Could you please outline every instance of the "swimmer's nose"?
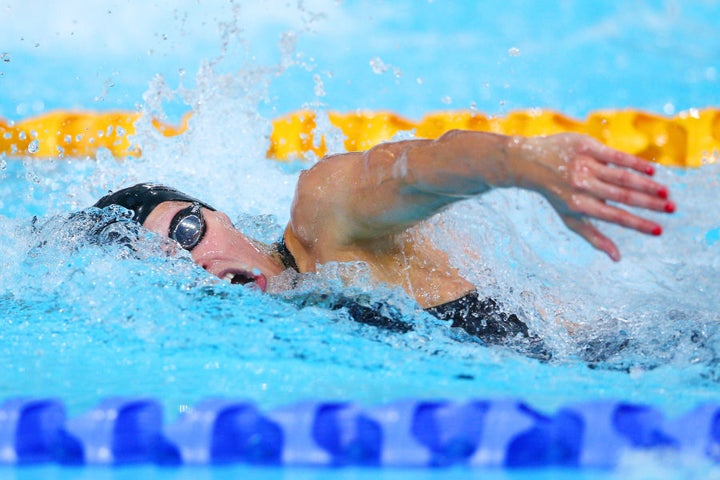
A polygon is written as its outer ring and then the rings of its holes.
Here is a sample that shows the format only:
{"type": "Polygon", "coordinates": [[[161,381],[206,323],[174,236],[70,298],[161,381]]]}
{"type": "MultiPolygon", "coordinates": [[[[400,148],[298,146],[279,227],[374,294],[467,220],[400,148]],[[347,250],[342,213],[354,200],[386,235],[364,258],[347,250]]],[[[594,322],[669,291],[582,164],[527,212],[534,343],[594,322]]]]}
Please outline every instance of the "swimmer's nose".
{"type": "Polygon", "coordinates": [[[197,259],[193,258],[194,262],[202,268],[210,273],[211,273],[217,276],[217,274],[215,274],[211,271],[210,266],[210,262],[206,261],[204,261],[201,259],[197,259]]]}

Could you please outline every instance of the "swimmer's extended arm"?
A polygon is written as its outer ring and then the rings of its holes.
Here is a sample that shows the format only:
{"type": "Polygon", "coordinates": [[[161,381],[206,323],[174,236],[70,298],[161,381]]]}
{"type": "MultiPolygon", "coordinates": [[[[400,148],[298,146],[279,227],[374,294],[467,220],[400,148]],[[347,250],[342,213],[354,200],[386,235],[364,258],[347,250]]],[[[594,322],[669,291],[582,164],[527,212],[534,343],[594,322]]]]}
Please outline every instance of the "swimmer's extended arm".
{"type": "Polygon", "coordinates": [[[634,156],[611,149],[586,136],[575,134],[562,134],[546,137],[511,137],[483,132],[451,131],[436,140],[412,140],[379,145],[363,153],[353,153],[325,159],[301,177],[293,212],[294,227],[315,228],[333,236],[332,242],[350,244],[383,239],[433,215],[450,204],[467,197],[481,194],[493,188],[515,186],[538,192],[547,198],[569,228],[615,260],[620,259],[616,245],[589,222],[589,218],[601,219],[645,233],[659,235],[662,228],[656,223],[605,202],[610,201],[651,210],[672,212],[675,205],[668,200],[668,189],[648,177],[654,170],[651,164],[634,156]]]}

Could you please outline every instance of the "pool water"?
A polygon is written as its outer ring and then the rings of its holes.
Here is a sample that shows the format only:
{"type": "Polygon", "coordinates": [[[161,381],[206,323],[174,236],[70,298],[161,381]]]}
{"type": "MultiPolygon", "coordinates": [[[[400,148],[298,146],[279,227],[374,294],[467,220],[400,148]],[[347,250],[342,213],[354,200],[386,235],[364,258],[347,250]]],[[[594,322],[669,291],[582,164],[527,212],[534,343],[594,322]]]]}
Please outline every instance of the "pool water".
{"type": "MultiPolygon", "coordinates": [[[[405,2],[278,2],[273,8],[238,2],[199,8],[192,2],[150,5],[140,2],[95,6],[54,17],[46,8],[29,17],[22,2],[5,2],[10,44],[0,46],[0,117],[12,120],[55,109],[138,110],[175,122],[186,110],[194,113],[187,133],[166,139],[147,124],[139,124],[136,139],[144,151],[141,158],[119,160],[102,153],[96,159],[0,157],[0,341],[2,396],[58,396],[76,416],[109,395],[146,395],[160,399],[170,420],[204,397],[243,397],[269,408],[309,399],[343,399],[370,405],[406,398],[521,398],[546,412],[573,401],[605,398],[652,404],[671,416],[719,398],[720,218],[715,208],[720,171],[718,162],[688,171],[659,166],[657,179],[670,185],[679,210],[673,216],[657,216],[666,233],[656,239],[603,225],[620,246],[624,260],[616,265],[569,233],[540,196],[515,190],[498,191],[457,205],[412,233],[430,235],[479,289],[525,316],[554,354],[546,364],[501,347],[486,347],[422,313],[401,292],[369,282],[361,265],[330,265],[284,294],[270,295],[220,282],[194,265],[185,253],[167,254],[160,239],[143,231],[134,256],[122,248],[86,245],[67,228],[67,214],[88,206],[106,191],[140,181],[161,181],[195,195],[229,214],[240,229],[268,242],[280,237],[299,172],[314,160],[280,163],[265,159],[271,119],[302,107],[316,110],[331,146],[342,149],[342,137],[322,117],[326,111],[391,110],[411,118],[444,109],[474,109],[497,116],[521,108],[546,107],[579,117],[601,108],[637,108],[664,115],[720,104],[717,72],[720,41],[715,32],[720,6],[717,2],[550,3],[405,2]],[[398,307],[417,328],[404,335],[359,325],[321,305],[300,306],[308,292],[335,294],[345,290],[398,307]],[[340,280],[349,270],[354,283],[340,287],[340,280]]],[[[629,472],[713,470],[699,459],[687,465],[643,458],[629,464],[629,472]]],[[[58,473],[44,468],[26,474],[58,473]]]]}

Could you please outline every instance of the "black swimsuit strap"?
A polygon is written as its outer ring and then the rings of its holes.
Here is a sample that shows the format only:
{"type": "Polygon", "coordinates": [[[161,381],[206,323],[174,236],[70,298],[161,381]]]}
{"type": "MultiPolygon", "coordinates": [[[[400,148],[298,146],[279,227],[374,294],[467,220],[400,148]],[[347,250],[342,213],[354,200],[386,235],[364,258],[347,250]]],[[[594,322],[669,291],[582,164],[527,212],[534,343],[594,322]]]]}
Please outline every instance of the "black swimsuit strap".
{"type": "Polygon", "coordinates": [[[289,268],[299,272],[298,266],[294,257],[287,247],[283,236],[276,244],[275,242],[275,247],[285,268],[289,268]]]}

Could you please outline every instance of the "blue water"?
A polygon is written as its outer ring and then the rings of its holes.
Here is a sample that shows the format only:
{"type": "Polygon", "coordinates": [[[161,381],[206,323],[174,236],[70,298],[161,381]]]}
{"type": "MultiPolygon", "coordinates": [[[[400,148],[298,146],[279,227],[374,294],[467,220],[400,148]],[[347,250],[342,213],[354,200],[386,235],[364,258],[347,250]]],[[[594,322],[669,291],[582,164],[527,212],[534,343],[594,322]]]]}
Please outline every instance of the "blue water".
{"type": "MultiPolygon", "coordinates": [[[[182,254],[167,257],[158,238],[145,234],[135,257],[120,248],[86,246],[65,229],[66,214],[89,205],[105,191],[137,181],[163,181],[200,197],[228,213],[244,231],[271,242],[284,226],[298,172],[309,164],[284,165],[265,160],[271,118],[305,106],[319,111],[392,110],[412,118],[443,109],[475,109],[492,115],[528,107],[546,107],[579,117],[599,108],[637,108],[665,114],[720,104],[720,37],[716,33],[720,2],[641,2],[405,2],[279,2],[266,8],[243,2],[199,7],[190,1],[169,6],[130,2],[91,6],[70,1],[62,14],[32,2],[6,1],[1,7],[0,117],[15,120],[54,109],[141,110],[173,120],[188,109],[194,112],[189,133],[167,140],[142,123],[136,136],[145,154],[139,159],[56,159],[42,163],[28,158],[0,158],[0,395],[60,396],[74,416],[112,394],[143,394],[161,399],[169,420],[201,398],[217,395],[254,399],[266,408],[311,398],[353,400],[370,405],[402,398],[520,397],[546,412],[575,400],[611,398],[659,405],[669,416],[718,398],[718,327],[720,264],[716,202],[720,171],[717,164],[690,171],[659,168],[658,179],[671,185],[679,211],[671,217],[658,216],[666,232],[661,238],[644,237],[604,225],[623,251],[624,261],[615,265],[564,229],[550,208],[537,196],[509,189],[461,204],[420,228],[450,252],[452,259],[479,288],[522,313],[553,350],[555,361],[544,364],[503,348],[486,348],[424,315],[397,291],[368,283],[359,265],[332,265],[280,298],[217,282],[182,254]],[[310,291],[337,292],[340,276],[353,268],[352,291],[397,305],[418,328],[412,334],[394,334],[362,326],[320,306],[299,308],[296,300],[310,291]],[[588,344],[608,357],[592,369],[580,358],[588,344]],[[575,336],[555,321],[558,317],[574,324],[575,336]],[[627,347],[616,353],[613,346],[626,340],[627,347]]],[[[621,478],[661,472],[708,473],[700,460],[681,465],[645,458],[630,462],[621,478]]],[[[340,134],[326,126],[331,145],[341,148],[340,134]]],[[[43,476],[58,473],[51,468],[23,472],[43,476]]],[[[313,479],[325,473],[293,472],[313,479]]]]}

